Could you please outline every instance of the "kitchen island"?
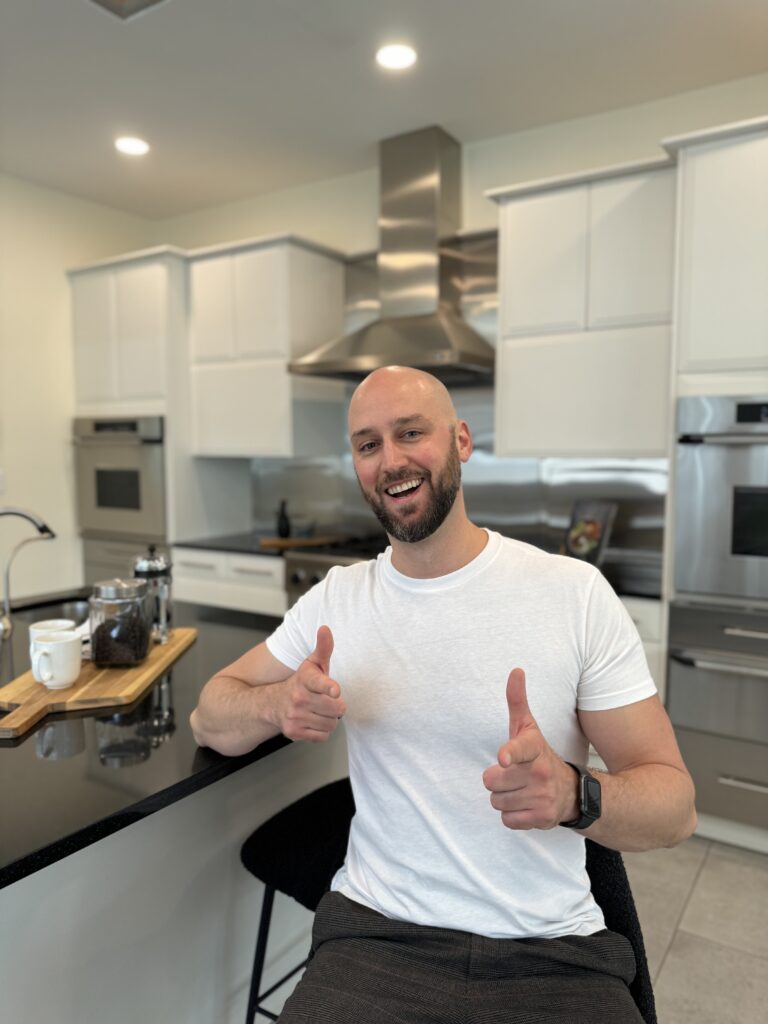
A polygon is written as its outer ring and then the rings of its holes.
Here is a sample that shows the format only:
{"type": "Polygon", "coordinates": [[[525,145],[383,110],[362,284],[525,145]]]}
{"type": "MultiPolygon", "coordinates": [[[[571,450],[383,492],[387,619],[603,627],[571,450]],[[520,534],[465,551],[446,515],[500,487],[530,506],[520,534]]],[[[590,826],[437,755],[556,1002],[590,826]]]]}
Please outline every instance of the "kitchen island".
{"type": "MultiPolygon", "coordinates": [[[[173,624],[198,628],[198,640],[136,705],[115,716],[105,712],[49,717],[19,740],[0,742],[0,807],[3,823],[0,840],[0,911],[2,918],[0,969],[4,1014],[16,1021],[56,1020],[57,1024],[94,1021],[240,1021],[243,1016],[262,887],[239,864],[239,846],[255,827],[282,807],[325,782],[347,773],[343,734],[324,745],[292,744],[279,736],[240,758],[228,758],[196,746],[187,719],[207,678],[269,633],[278,620],[176,603],[173,624]],[[127,756],[115,755],[114,742],[130,738],[127,756]],[[39,984],[42,965],[47,984],[39,984]]],[[[276,955],[270,957],[275,975],[308,935],[308,914],[289,905],[277,927],[276,955]]],[[[49,615],[43,608],[15,615],[14,672],[25,671],[26,623],[49,615]]]]}

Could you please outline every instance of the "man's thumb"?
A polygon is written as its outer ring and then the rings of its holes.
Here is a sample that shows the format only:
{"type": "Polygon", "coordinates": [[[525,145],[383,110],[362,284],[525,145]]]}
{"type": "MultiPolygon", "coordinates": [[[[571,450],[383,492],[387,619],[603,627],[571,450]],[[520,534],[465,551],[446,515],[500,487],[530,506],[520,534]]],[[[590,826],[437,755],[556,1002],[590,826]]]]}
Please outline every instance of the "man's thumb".
{"type": "Polygon", "coordinates": [[[516,668],[509,674],[506,690],[506,696],[509,712],[509,738],[514,738],[522,729],[535,722],[532,715],[527,701],[525,672],[520,668],[516,668]]]}
{"type": "Polygon", "coordinates": [[[323,625],[318,628],[316,640],[316,646],[314,651],[310,656],[310,660],[318,666],[324,674],[329,675],[330,661],[333,651],[334,644],[332,632],[328,626],[323,625]]]}

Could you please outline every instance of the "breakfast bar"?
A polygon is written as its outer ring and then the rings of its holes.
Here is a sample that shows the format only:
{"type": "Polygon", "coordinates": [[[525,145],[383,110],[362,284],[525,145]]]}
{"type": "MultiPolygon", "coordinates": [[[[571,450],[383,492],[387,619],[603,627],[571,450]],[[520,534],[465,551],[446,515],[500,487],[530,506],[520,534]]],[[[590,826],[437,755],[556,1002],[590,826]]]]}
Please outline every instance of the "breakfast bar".
{"type": "MultiPolygon", "coordinates": [[[[48,716],[17,740],[0,740],[0,917],[0,978],[8,1020],[109,1019],[111,1024],[139,1020],[220,1020],[222,1005],[238,1006],[247,988],[262,887],[238,863],[243,839],[273,813],[323,783],[346,774],[346,752],[342,735],[325,745],[293,744],[279,736],[241,757],[226,757],[196,745],[187,720],[208,677],[268,635],[278,620],[178,602],[174,606],[173,627],[197,630],[197,639],[133,706],[48,716]],[[51,983],[37,985],[26,961],[32,948],[51,983]],[[63,991],[69,1003],[63,1016],[59,1002],[63,991]]],[[[17,675],[28,667],[28,623],[50,617],[52,604],[17,610],[14,615],[13,671],[17,675]]],[[[308,916],[289,908],[279,955],[307,942],[308,916]]],[[[1,683],[9,682],[9,649],[4,650],[1,683]]]]}

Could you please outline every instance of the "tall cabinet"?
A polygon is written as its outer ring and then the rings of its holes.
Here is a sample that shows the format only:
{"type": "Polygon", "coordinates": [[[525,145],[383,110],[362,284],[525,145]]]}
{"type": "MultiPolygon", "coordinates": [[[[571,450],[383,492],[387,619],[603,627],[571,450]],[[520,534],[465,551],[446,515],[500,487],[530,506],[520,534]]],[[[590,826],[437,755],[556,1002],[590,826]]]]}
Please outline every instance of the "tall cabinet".
{"type": "Polygon", "coordinates": [[[674,236],[675,176],[668,158],[603,170],[590,174],[488,192],[500,204],[499,325],[496,396],[496,453],[505,456],[663,456],[667,451],[674,236]]]}

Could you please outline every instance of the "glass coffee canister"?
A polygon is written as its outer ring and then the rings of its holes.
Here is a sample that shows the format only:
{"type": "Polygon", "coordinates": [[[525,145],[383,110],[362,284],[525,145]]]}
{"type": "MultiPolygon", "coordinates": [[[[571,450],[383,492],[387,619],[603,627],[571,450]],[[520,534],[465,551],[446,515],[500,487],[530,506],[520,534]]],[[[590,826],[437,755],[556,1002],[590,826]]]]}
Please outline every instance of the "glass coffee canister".
{"type": "Polygon", "coordinates": [[[152,627],[152,611],[148,596],[147,582],[139,579],[112,579],[95,583],[90,601],[91,655],[93,662],[100,667],[136,665],[144,659],[148,652],[152,627]]]}

